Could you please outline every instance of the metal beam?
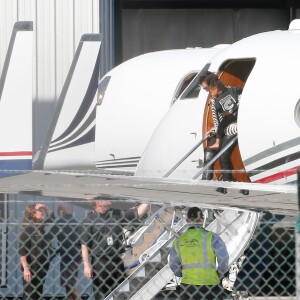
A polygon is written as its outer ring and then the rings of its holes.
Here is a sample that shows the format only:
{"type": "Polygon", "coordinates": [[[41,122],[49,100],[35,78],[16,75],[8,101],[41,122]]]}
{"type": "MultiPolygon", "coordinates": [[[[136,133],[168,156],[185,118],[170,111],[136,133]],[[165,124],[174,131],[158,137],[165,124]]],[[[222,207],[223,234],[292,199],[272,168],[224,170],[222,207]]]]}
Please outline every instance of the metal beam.
{"type": "Polygon", "coordinates": [[[102,41],[100,53],[100,79],[110,70],[116,65],[116,53],[120,52],[120,47],[121,43],[116,41],[116,37],[120,35],[116,34],[117,26],[122,23],[116,17],[116,8],[120,7],[120,0],[100,0],[100,32],[102,35],[102,41]],[[118,50],[115,49],[118,48],[118,50]]]}
{"type": "MultiPolygon", "coordinates": [[[[241,1],[235,0],[123,0],[123,8],[130,9],[157,9],[161,8],[172,9],[176,8],[180,9],[197,8],[211,8],[216,9],[233,8],[237,9],[242,8],[287,8],[289,0],[263,0],[265,1],[257,0],[245,0],[241,1]]],[[[297,4],[297,7],[300,7],[300,4],[297,4]]]]}

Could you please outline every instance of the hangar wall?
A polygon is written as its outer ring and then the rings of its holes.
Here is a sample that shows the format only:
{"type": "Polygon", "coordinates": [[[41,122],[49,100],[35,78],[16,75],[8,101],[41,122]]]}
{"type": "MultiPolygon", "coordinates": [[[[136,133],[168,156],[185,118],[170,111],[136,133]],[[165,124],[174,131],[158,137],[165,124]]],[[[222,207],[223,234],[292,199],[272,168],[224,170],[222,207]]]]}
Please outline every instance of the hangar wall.
{"type": "Polygon", "coordinates": [[[82,34],[87,33],[99,33],[99,0],[20,0],[0,0],[0,73],[2,70],[10,38],[14,23],[18,21],[33,21],[34,31],[34,54],[33,93],[34,97],[33,110],[33,122],[40,125],[34,127],[33,137],[34,141],[33,149],[35,153],[43,142],[46,133],[50,124],[55,107],[74,55],[82,34]]]}
{"type": "MultiPolygon", "coordinates": [[[[274,30],[287,29],[289,24],[289,17],[286,9],[245,9],[123,9],[122,18],[122,29],[123,47],[122,51],[123,61],[140,54],[152,51],[191,47],[210,47],[217,44],[232,43],[243,38],[257,33],[274,30]]],[[[300,16],[298,8],[296,15],[300,16]]]]}

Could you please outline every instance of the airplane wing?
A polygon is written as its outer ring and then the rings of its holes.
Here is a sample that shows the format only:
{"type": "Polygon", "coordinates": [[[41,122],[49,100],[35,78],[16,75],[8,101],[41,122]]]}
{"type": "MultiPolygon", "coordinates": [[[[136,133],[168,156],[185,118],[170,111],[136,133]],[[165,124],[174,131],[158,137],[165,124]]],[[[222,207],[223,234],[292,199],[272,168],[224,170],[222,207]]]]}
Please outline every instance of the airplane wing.
{"type": "Polygon", "coordinates": [[[113,200],[137,201],[154,203],[159,204],[168,204],[176,206],[184,206],[201,205],[204,207],[222,209],[229,208],[241,210],[269,211],[273,213],[295,216],[298,212],[297,193],[297,185],[277,185],[235,182],[228,182],[196,180],[183,180],[151,178],[132,176],[127,176],[120,174],[115,174],[96,171],[91,172],[73,171],[60,172],[42,170],[20,175],[12,176],[0,179],[0,192],[12,194],[28,194],[67,198],[82,201],[82,199],[90,200],[101,197],[113,200]],[[227,193],[225,194],[215,191],[219,187],[227,188],[227,193]],[[249,190],[249,194],[245,195],[241,193],[240,190],[249,190]]]}

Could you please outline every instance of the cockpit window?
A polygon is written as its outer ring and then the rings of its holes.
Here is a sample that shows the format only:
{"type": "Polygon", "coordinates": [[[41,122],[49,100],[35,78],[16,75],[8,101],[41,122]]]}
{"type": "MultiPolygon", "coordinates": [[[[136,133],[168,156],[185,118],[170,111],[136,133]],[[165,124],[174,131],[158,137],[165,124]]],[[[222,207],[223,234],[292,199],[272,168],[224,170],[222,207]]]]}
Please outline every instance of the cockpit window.
{"type": "Polygon", "coordinates": [[[180,97],[180,100],[184,100],[188,99],[197,98],[199,94],[201,87],[199,84],[199,80],[202,74],[208,71],[210,64],[207,64],[194,78],[192,82],[190,84],[185,90],[180,97]]]}
{"type": "Polygon", "coordinates": [[[199,72],[192,72],[188,74],[180,81],[180,82],[177,87],[172,101],[172,105],[175,102],[182,93],[189,85],[193,80],[198,73],[199,72]]]}

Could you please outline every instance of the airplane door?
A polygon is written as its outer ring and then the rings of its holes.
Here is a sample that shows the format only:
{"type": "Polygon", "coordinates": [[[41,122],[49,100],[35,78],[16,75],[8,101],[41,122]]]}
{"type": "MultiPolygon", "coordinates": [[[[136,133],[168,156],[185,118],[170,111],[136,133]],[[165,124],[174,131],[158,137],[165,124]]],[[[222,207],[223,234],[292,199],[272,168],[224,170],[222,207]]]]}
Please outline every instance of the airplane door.
{"type": "MultiPolygon", "coordinates": [[[[179,84],[174,94],[172,106],[164,117],[155,131],[151,139],[137,168],[136,175],[145,176],[163,177],[196,143],[202,139],[202,117],[207,95],[207,91],[201,91],[198,83],[200,75],[194,72],[186,75],[179,84]]],[[[176,177],[189,179],[193,177],[200,165],[202,168],[203,156],[203,150],[200,146],[196,151],[185,160],[169,177],[176,178],[176,177]]],[[[207,70],[208,66],[205,69],[207,70]]]]}
{"type": "MultiPolygon", "coordinates": [[[[224,85],[229,86],[235,86],[239,87],[244,88],[246,82],[255,64],[255,58],[246,58],[244,59],[233,59],[227,60],[222,63],[219,68],[218,74],[219,78],[224,85]]],[[[239,149],[239,145],[237,145],[234,150],[231,156],[231,159],[235,172],[233,172],[233,176],[236,181],[248,182],[249,179],[245,170],[243,162],[240,153],[239,149]]],[[[207,132],[213,127],[212,116],[211,108],[209,104],[209,97],[207,103],[205,107],[203,121],[203,135],[207,132]]],[[[214,168],[214,179],[220,179],[221,174],[220,169],[220,165],[218,161],[217,161],[214,168]]],[[[204,148],[208,147],[206,141],[204,144],[204,148]]],[[[243,101],[243,94],[241,97],[241,101],[243,101]]]]}
{"type": "Polygon", "coordinates": [[[291,87],[297,87],[299,82],[298,71],[300,67],[299,50],[296,57],[289,57],[289,62],[285,61],[287,56],[283,55],[276,60],[276,68],[277,72],[267,72],[264,70],[271,70],[275,60],[273,57],[258,61],[245,87],[239,110],[238,124],[240,149],[245,167],[251,182],[260,183],[285,184],[297,184],[297,170],[300,164],[300,149],[299,126],[297,123],[297,103],[299,100],[299,90],[291,87]],[[267,73],[267,80],[258,80],[260,74],[267,73]],[[278,77],[283,79],[278,84],[278,77]],[[281,74],[289,74],[286,76],[281,74]]]}

